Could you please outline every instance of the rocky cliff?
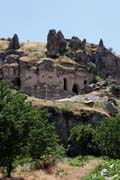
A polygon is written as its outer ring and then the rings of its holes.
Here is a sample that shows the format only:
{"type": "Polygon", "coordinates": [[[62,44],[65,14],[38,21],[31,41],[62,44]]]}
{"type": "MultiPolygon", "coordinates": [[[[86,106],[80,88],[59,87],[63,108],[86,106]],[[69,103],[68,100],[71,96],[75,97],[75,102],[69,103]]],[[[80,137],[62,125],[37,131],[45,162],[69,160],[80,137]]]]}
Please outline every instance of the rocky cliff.
{"type": "MultiPolygon", "coordinates": [[[[33,42],[20,43],[16,33],[10,41],[4,40],[6,39],[0,41],[0,78],[6,80],[7,82],[12,83],[14,87],[20,88],[30,95],[35,95],[43,86],[44,93],[46,89],[46,81],[43,76],[44,75],[46,71],[49,77],[54,79],[48,81],[50,82],[57,81],[54,77],[61,78],[61,77],[64,79],[60,79],[59,85],[58,82],[51,87],[50,91],[52,94],[52,87],[56,94],[61,94],[64,87],[64,92],[63,97],[71,95],[73,92],[69,90],[67,94],[65,90],[67,88],[65,82],[66,78],[74,79],[76,87],[76,93],[80,93],[81,89],[79,88],[96,81],[96,77],[99,76],[104,79],[114,79],[118,85],[120,82],[120,58],[105,47],[102,38],[98,45],[93,44],[86,41],[86,39],[81,40],[77,37],[74,36],[70,39],[66,39],[61,31],[56,32],[56,30],[50,30],[48,34],[47,40],[47,44],[45,43],[31,43],[33,42]],[[79,76],[77,82],[81,80],[80,87],[77,87],[76,82],[76,78],[79,76]],[[83,79],[84,80],[80,79],[80,74],[84,71],[85,75],[83,79]],[[65,81],[63,85],[59,87],[61,81],[65,81]],[[43,69],[44,70],[42,77],[39,76],[43,69]],[[41,79],[43,78],[43,82],[39,81],[40,77],[41,79]],[[55,74],[51,75],[53,69],[55,74]],[[79,75],[77,75],[75,73],[76,71],[79,75]],[[73,73],[74,77],[70,75],[73,73]],[[52,63],[52,69],[51,66],[51,61],[52,63]],[[44,64],[42,69],[42,64],[44,64]],[[57,89],[61,88],[60,90],[57,89]],[[29,86],[26,85],[29,84],[29,86]]],[[[72,90],[72,81],[69,85],[72,90]]],[[[43,97],[40,95],[38,95],[38,97],[43,97]]],[[[45,98],[44,94],[43,98],[45,98]]]]}

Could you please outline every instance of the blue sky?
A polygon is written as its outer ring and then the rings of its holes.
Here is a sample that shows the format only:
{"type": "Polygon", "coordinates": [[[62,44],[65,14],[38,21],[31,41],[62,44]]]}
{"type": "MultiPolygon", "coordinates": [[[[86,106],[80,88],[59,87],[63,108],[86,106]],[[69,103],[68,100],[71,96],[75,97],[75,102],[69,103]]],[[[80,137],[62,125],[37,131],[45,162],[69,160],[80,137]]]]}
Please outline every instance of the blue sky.
{"type": "Polygon", "coordinates": [[[77,36],[81,39],[86,38],[88,42],[98,43],[100,38],[102,38],[107,48],[112,47],[114,51],[120,54],[120,0],[58,0],[0,0],[1,9],[0,10],[0,37],[11,37],[14,33],[18,34],[21,41],[27,41],[25,40],[36,41],[46,41],[47,35],[49,29],[53,29],[62,30],[62,31],[66,38],[72,37],[73,35],[77,36]]]}

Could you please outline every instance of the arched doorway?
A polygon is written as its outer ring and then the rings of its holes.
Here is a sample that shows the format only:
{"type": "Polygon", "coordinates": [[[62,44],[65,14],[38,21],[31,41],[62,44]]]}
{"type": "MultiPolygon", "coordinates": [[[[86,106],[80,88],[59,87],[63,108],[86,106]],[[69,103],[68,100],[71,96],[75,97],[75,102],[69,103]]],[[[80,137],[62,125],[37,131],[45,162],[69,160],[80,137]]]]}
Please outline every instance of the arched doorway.
{"type": "Polygon", "coordinates": [[[74,85],[73,83],[73,86],[72,90],[74,94],[78,95],[79,93],[79,85],[75,83],[74,85]]]}

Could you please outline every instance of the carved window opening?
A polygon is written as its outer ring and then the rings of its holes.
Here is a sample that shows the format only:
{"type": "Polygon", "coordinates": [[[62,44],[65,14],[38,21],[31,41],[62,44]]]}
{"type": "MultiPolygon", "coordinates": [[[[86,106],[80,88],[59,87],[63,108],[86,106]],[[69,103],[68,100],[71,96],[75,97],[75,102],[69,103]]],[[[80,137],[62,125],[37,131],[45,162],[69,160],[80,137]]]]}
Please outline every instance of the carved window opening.
{"type": "Polygon", "coordinates": [[[68,83],[66,78],[64,78],[64,90],[68,90],[68,83]]]}
{"type": "Polygon", "coordinates": [[[73,87],[72,90],[75,95],[78,95],[79,93],[79,85],[75,83],[74,85],[73,83],[73,87]]]}

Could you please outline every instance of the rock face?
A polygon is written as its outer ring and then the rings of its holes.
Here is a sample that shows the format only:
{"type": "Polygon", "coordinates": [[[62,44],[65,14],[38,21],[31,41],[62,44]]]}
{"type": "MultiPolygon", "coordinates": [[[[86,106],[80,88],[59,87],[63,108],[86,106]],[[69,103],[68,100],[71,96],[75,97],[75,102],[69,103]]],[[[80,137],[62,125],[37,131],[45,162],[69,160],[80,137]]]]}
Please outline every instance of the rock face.
{"type": "Polygon", "coordinates": [[[70,111],[65,111],[56,107],[57,108],[51,107],[46,107],[48,111],[50,114],[50,121],[54,123],[58,134],[60,138],[60,139],[64,145],[67,145],[68,141],[68,136],[69,138],[71,128],[77,125],[88,124],[92,124],[94,128],[95,127],[96,127],[99,122],[102,119],[106,117],[107,117],[104,113],[96,112],[97,111],[82,110],[81,108],[80,113],[81,114],[77,114],[77,115],[70,111]]]}
{"type": "MultiPolygon", "coordinates": [[[[104,84],[100,84],[96,83],[94,87],[89,84],[94,84],[96,76],[98,75],[104,79],[110,77],[115,78],[115,80],[119,85],[120,81],[120,58],[115,55],[107,49],[105,47],[102,38],[98,45],[93,44],[86,42],[86,38],[82,41],[77,37],[74,36],[70,39],[65,39],[61,31],[56,32],[56,30],[50,30],[48,34],[47,49],[47,53],[46,53],[48,57],[39,59],[35,57],[30,58],[28,54],[20,50],[16,51],[20,46],[18,36],[15,34],[10,42],[9,49],[3,50],[1,48],[0,55],[0,77],[1,77],[8,82],[15,84],[20,84],[20,86],[25,93],[44,99],[58,99],[62,98],[69,97],[75,94],[80,94],[82,89],[82,93],[88,93],[94,90],[98,90],[107,86],[104,84]],[[119,80],[119,83],[116,81],[119,80]]],[[[119,97],[120,91],[118,87],[113,93],[119,97]]]]}
{"type": "Polygon", "coordinates": [[[81,40],[77,37],[73,36],[71,40],[70,41],[70,45],[69,45],[71,49],[77,50],[81,48],[81,40]]]}
{"type": "Polygon", "coordinates": [[[18,34],[14,34],[14,35],[10,42],[9,47],[10,50],[16,50],[20,48],[19,39],[17,35],[18,34]]]}
{"type": "Polygon", "coordinates": [[[63,35],[61,31],[58,31],[56,34],[56,30],[50,30],[48,34],[47,41],[47,56],[53,58],[54,58],[58,57],[60,53],[64,53],[66,49],[66,40],[65,40],[63,35]]]}
{"type": "MultiPolygon", "coordinates": [[[[78,50],[85,51],[86,44],[86,40],[85,38],[82,42],[78,37],[74,36],[70,39],[65,39],[61,31],[56,32],[56,30],[50,30],[48,34],[47,41],[47,56],[51,58],[55,58],[65,54],[70,57],[71,55],[70,51],[74,50],[74,51],[74,54],[71,56],[78,56],[78,53],[79,52],[75,52],[76,51],[78,50]]],[[[76,58],[78,61],[78,57],[76,58]]],[[[84,57],[84,52],[83,55],[84,57]]]]}

